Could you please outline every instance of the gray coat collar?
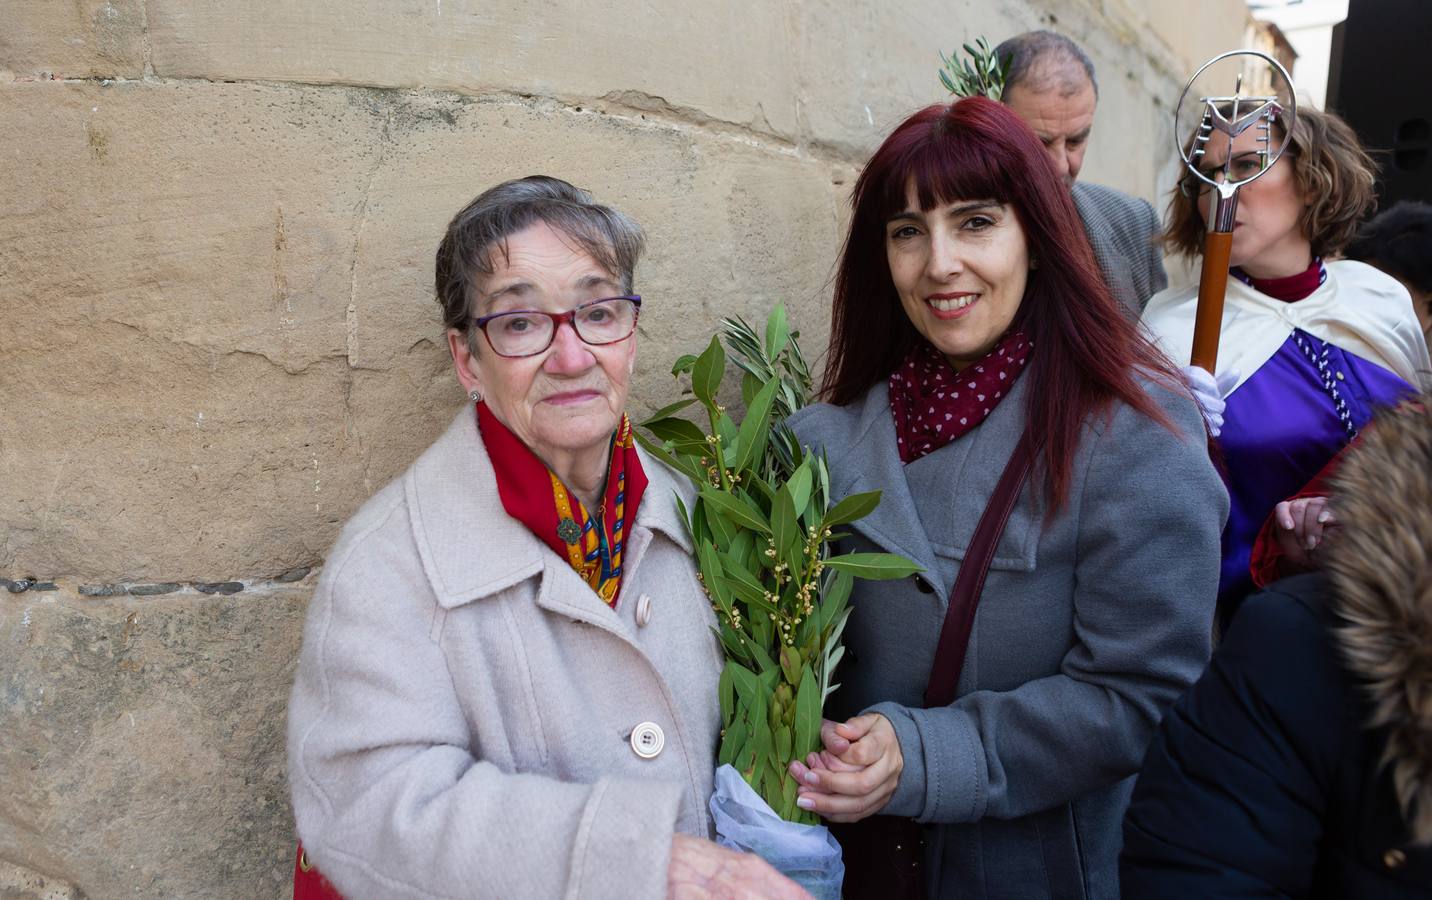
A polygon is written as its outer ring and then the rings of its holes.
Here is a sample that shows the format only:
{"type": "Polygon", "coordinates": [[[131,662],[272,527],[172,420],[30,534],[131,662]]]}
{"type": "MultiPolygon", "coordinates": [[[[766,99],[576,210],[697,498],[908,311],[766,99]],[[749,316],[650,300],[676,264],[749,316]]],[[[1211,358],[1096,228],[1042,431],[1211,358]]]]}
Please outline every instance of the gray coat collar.
{"type": "MultiPolygon", "coordinates": [[[[497,490],[495,473],[470,407],[464,406],[445,433],[415,462],[403,479],[413,537],[425,573],[440,606],[449,608],[494,594],[540,572],[550,564],[568,565],[521,523],[505,513],[497,490]]],[[[638,448],[638,453],[649,482],[636,516],[627,554],[627,570],[634,569],[649,538],[639,540],[639,530],[660,531],[690,554],[692,547],[671,497],[691,492],[667,468],[638,448]]],[[[606,608],[593,592],[592,601],[606,608]]]]}
{"type": "MultiPolygon", "coordinates": [[[[911,488],[912,473],[899,459],[886,382],[871,387],[861,399],[843,408],[820,404],[793,416],[792,424],[803,444],[825,447],[831,475],[832,502],[861,491],[882,490],[881,502],[873,513],[850,526],[887,551],[901,554],[924,566],[922,577],[946,598],[951,587],[938,560],[937,549],[958,557],[996,484],[1004,464],[1025,426],[1024,404],[1028,378],[1018,378],[992,414],[971,433],[912,465],[942,466],[937,482],[946,487],[934,501],[939,508],[929,509],[932,499],[928,494],[918,502],[911,488]],[[934,535],[948,539],[948,546],[933,546],[926,523],[936,523],[934,535]],[[927,515],[920,516],[922,502],[927,515]]],[[[1031,568],[1038,531],[1013,537],[1008,529],[1001,545],[1009,558],[997,557],[995,562],[1021,569],[1031,568]]],[[[928,472],[914,482],[931,480],[928,472]]]]}

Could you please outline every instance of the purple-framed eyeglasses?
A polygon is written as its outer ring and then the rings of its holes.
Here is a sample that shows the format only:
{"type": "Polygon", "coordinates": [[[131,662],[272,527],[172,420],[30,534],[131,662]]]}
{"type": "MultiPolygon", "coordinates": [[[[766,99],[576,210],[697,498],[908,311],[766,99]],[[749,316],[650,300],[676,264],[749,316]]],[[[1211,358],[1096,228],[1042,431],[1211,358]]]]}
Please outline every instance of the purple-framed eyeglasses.
{"type": "Polygon", "coordinates": [[[619,342],[631,336],[635,330],[641,303],[639,295],[624,295],[588,301],[564,313],[552,313],[535,310],[508,311],[475,318],[472,322],[483,332],[490,347],[500,356],[512,358],[526,357],[542,353],[553,343],[558,327],[564,323],[569,324],[578,338],[587,344],[598,346],[619,342]]]}

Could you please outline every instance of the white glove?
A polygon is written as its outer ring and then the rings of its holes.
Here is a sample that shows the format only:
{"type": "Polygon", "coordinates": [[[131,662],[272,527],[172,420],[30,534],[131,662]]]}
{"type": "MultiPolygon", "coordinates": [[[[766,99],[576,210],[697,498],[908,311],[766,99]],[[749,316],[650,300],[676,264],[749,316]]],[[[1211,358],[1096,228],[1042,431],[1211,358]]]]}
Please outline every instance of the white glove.
{"type": "Polygon", "coordinates": [[[1225,397],[1239,381],[1239,373],[1235,370],[1225,370],[1218,373],[1216,377],[1199,366],[1186,366],[1182,371],[1206,421],[1210,435],[1216,437],[1220,436],[1226,406],[1225,397]]]}

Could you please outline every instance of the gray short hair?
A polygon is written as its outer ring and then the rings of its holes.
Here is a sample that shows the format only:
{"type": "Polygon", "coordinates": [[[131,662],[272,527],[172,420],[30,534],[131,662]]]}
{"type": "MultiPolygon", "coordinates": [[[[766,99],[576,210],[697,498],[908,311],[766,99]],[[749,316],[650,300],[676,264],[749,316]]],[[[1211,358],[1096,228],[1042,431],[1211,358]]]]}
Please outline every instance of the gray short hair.
{"type": "Polygon", "coordinates": [[[619,280],[623,292],[631,292],[634,270],[645,243],[641,227],[624,214],[595,202],[590,194],[563,180],[547,176],[530,176],[501,183],[480,194],[454,216],[436,253],[435,278],[436,299],[442,309],[444,327],[468,330],[473,286],[479,275],[492,275],[494,250],[507,256],[506,239],[540,221],[569,237],[619,280]]]}
{"type": "Polygon", "coordinates": [[[1057,85],[1062,93],[1074,94],[1081,85],[1071,84],[1067,78],[1052,77],[1047,66],[1056,66],[1056,72],[1075,63],[1083,69],[1098,98],[1098,86],[1093,63],[1081,47],[1067,37],[1048,30],[1034,30],[1006,39],[995,48],[995,54],[1007,67],[1005,82],[1006,89],[1022,84],[1031,91],[1043,91],[1057,85]]]}

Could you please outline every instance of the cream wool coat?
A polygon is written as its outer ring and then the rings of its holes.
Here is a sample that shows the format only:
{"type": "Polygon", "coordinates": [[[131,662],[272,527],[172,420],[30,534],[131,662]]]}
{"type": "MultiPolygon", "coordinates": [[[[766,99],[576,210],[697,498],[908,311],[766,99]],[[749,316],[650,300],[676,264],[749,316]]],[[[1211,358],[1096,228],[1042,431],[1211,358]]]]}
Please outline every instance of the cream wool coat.
{"type": "Polygon", "coordinates": [[[719,730],[717,684],[722,658],[673,496],[690,492],[684,480],[643,454],[649,483],[626,540],[624,581],[617,609],[608,608],[567,563],[504,511],[471,407],[465,407],[447,431],[400,477],[371,498],[346,526],[330,555],[308,614],[289,716],[289,774],[299,835],[315,864],[346,897],[663,897],[672,833],[710,835],[708,810],[719,730]],[[653,759],[639,757],[628,737],[643,722],[658,725],[666,743],[653,759]],[[650,620],[638,625],[635,610],[649,596],[650,620]]]}

